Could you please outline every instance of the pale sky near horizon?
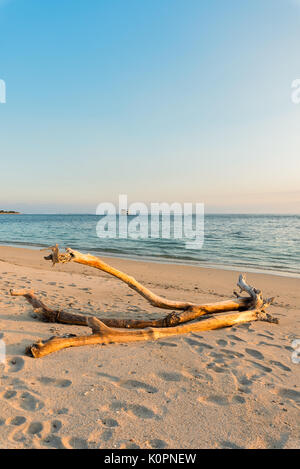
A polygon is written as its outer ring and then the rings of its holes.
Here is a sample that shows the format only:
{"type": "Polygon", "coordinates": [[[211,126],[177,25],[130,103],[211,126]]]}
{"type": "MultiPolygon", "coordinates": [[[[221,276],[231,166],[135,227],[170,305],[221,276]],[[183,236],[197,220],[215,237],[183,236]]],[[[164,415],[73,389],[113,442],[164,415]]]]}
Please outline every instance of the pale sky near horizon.
{"type": "Polygon", "coordinates": [[[99,202],[117,202],[119,194],[128,194],[129,202],[204,202],[207,212],[244,213],[300,213],[300,106],[291,101],[291,83],[300,76],[300,0],[116,0],[0,0],[0,78],[6,81],[7,103],[0,105],[0,145],[1,171],[0,208],[20,210],[24,212],[94,212],[99,202]]]}

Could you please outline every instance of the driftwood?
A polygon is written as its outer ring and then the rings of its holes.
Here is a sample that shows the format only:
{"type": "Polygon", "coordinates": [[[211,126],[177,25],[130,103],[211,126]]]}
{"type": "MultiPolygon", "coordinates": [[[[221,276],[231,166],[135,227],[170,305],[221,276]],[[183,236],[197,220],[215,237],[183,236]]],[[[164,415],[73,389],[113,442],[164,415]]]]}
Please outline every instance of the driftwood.
{"type": "Polygon", "coordinates": [[[41,357],[64,348],[92,344],[120,343],[138,341],[153,340],[173,335],[216,329],[252,321],[261,320],[275,323],[279,322],[266,313],[265,309],[272,303],[273,299],[264,300],[261,291],[248,285],[244,276],[240,275],[238,283],[241,292],[245,292],[249,295],[245,297],[235,292],[236,298],[216,303],[200,304],[168,300],[155,294],[133,278],[105,263],[99,258],[69,249],[64,253],[60,253],[57,245],[52,248],[52,253],[44,259],[53,261],[53,266],[57,263],[75,262],[99,269],[123,281],[131,288],[141,295],[153,305],[160,308],[177,310],[159,320],[137,320],[102,318],[69,313],[59,310],[55,310],[49,307],[36,297],[33,291],[26,290],[18,291],[11,291],[11,296],[24,296],[34,309],[39,318],[46,321],[75,325],[86,326],[92,329],[92,335],[81,336],[53,337],[46,341],[40,341],[30,347],[27,351],[34,357],[41,357]],[[211,315],[207,318],[201,319],[196,322],[189,322],[205,315],[211,315]],[[230,311],[230,314],[224,314],[230,311]]]}
{"type": "MultiPolygon", "coordinates": [[[[56,310],[51,308],[41,301],[35,294],[33,290],[11,290],[11,296],[22,296],[26,298],[28,302],[32,305],[35,313],[40,319],[46,322],[85,326],[89,326],[88,321],[88,316],[80,314],[74,314],[66,312],[62,310],[56,310]]],[[[190,320],[181,313],[172,312],[163,318],[155,320],[114,319],[112,318],[96,318],[109,327],[119,328],[142,329],[148,327],[171,327],[190,320]]],[[[231,300],[203,305],[199,305],[199,312],[202,315],[228,311],[241,310],[245,309],[245,304],[251,306],[251,298],[241,298],[238,300],[231,300]]]]}

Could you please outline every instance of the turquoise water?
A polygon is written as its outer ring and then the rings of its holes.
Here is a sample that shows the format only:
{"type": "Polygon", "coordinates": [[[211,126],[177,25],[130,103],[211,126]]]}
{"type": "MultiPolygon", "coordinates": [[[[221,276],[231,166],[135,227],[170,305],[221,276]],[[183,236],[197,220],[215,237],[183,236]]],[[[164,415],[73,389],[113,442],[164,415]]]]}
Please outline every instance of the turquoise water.
{"type": "MultiPolygon", "coordinates": [[[[275,273],[288,274],[296,277],[300,275],[300,216],[260,215],[205,215],[205,231],[203,248],[198,250],[186,249],[185,243],[187,239],[156,239],[152,238],[142,239],[108,239],[98,238],[96,232],[96,226],[101,217],[94,215],[79,215],[0,215],[0,244],[29,247],[45,247],[57,243],[62,247],[70,247],[99,255],[107,255],[127,258],[152,260],[208,266],[216,266],[234,269],[242,269],[246,271],[269,271],[275,273]]],[[[142,224],[148,222],[148,218],[144,216],[142,224]]]]}

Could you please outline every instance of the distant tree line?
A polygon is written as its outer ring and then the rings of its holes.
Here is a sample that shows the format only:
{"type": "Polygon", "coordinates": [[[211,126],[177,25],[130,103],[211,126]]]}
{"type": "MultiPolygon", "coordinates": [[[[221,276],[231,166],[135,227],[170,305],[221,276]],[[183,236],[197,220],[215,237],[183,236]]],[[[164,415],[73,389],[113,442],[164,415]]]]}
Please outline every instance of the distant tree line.
{"type": "Polygon", "coordinates": [[[11,211],[0,210],[0,214],[20,214],[20,212],[9,210],[11,211]]]}

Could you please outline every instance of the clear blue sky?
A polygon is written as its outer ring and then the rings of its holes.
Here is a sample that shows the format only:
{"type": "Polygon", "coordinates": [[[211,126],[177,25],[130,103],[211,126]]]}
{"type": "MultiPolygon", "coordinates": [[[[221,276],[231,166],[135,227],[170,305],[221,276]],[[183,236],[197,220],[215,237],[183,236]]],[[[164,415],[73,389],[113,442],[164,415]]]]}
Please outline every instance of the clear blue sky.
{"type": "Polygon", "coordinates": [[[0,79],[5,80],[7,88],[7,104],[0,104],[0,145],[1,165],[0,208],[17,209],[27,212],[94,212],[98,202],[117,200],[118,194],[127,193],[130,201],[153,202],[204,202],[209,212],[300,212],[300,107],[291,102],[291,82],[300,76],[300,1],[293,0],[0,0],[0,79]]]}

